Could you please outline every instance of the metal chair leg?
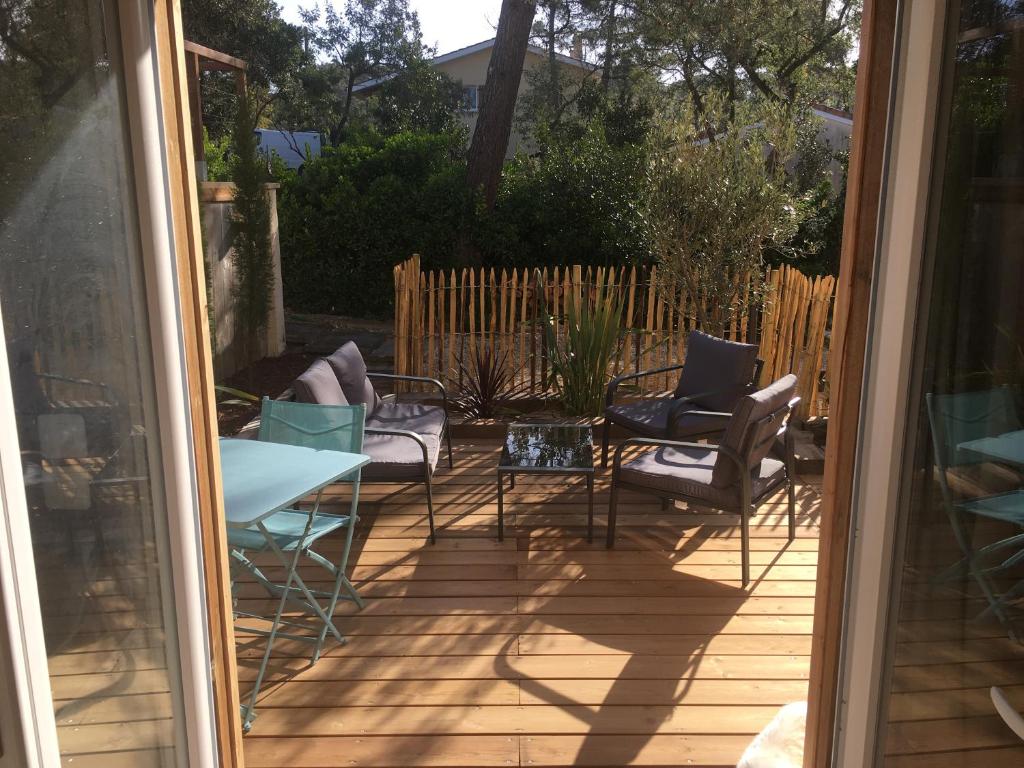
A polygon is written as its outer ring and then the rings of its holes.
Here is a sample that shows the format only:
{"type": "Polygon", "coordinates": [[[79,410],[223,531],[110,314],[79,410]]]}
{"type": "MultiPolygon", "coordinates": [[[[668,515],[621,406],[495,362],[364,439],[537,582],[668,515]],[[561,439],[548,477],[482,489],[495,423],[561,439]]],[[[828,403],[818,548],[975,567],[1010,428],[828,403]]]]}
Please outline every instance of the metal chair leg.
{"type": "Polygon", "coordinates": [[[446,420],[445,424],[445,428],[447,447],[449,469],[453,469],[453,456],[450,426],[446,420]]]}
{"type": "Polygon", "coordinates": [[[742,585],[744,589],[749,585],[750,579],[750,545],[749,524],[751,513],[749,505],[744,505],[741,511],[741,539],[742,585]]]}
{"type": "Polygon", "coordinates": [[[430,544],[436,544],[436,536],[432,496],[432,489],[431,476],[428,468],[425,474],[425,479],[428,513],[428,518],[430,533],[430,544]]]}
{"type": "Polygon", "coordinates": [[[606,546],[609,550],[614,547],[616,521],[617,515],[617,498],[618,494],[617,479],[613,476],[610,494],[606,546]]]}
{"type": "Polygon", "coordinates": [[[796,514],[795,491],[795,483],[791,477],[788,483],[788,509],[789,541],[793,541],[796,536],[796,514]]]}
{"type": "Polygon", "coordinates": [[[497,506],[498,528],[498,538],[499,542],[504,541],[504,493],[502,472],[497,473],[497,506]]]}
{"type": "Polygon", "coordinates": [[[604,420],[602,436],[602,457],[601,461],[603,470],[607,468],[610,439],[610,433],[611,425],[610,421],[606,416],[604,420]]]}

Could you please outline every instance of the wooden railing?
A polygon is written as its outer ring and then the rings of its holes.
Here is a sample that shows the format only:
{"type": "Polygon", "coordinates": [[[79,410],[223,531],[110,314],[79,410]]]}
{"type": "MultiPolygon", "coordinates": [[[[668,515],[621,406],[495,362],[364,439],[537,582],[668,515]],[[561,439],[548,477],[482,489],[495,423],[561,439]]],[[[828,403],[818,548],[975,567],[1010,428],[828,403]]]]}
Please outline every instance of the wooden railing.
{"type": "MultiPolygon", "coordinates": [[[[684,360],[687,332],[700,326],[696,316],[696,299],[670,303],[659,292],[655,267],[584,268],[578,265],[543,269],[469,269],[423,272],[417,255],[394,267],[395,303],[395,372],[436,377],[453,390],[461,388],[473,343],[487,343],[513,369],[520,390],[539,395],[548,391],[549,374],[543,323],[550,314],[557,338],[562,338],[566,296],[602,287],[615,289],[623,302],[623,340],[607,375],[670,365],[684,360]]],[[[756,295],[749,279],[736,280],[737,308],[725,331],[726,338],[759,344],[759,355],[765,362],[760,383],[765,384],[791,371],[799,377],[800,419],[827,413],[828,393],[826,346],[835,282],[831,276],[809,278],[792,267],[766,270],[767,293],[756,295]]],[[[646,393],[664,392],[674,389],[679,372],[671,372],[641,380],[646,393]]]]}

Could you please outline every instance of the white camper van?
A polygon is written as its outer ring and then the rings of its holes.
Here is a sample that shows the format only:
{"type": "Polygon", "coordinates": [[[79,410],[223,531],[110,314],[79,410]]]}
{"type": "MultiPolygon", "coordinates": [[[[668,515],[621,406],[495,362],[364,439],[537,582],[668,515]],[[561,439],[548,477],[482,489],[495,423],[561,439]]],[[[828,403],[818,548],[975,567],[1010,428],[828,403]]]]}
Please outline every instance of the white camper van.
{"type": "Polygon", "coordinates": [[[257,136],[258,149],[269,157],[272,153],[276,153],[290,168],[297,169],[304,163],[308,153],[309,157],[318,157],[321,153],[321,141],[320,134],[316,132],[293,132],[258,128],[254,131],[257,136]]]}

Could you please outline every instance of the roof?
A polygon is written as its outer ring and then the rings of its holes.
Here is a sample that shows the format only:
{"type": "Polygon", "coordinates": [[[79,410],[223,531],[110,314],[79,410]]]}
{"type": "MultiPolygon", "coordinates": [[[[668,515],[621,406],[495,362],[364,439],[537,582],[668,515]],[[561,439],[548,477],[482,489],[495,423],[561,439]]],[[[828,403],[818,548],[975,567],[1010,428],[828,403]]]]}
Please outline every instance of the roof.
{"type": "MultiPolygon", "coordinates": [[[[496,37],[437,56],[430,60],[431,66],[436,66],[490,49],[494,46],[496,37]]],[[[579,68],[590,72],[596,69],[594,65],[583,60],[556,52],[556,60],[562,64],[579,68]]],[[[395,74],[390,74],[385,76],[364,81],[353,86],[353,93],[371,89],[393,78],[395,74]]],[[[548,56],[548,51],[540,46],[528,44],[528,52],[544,57],[548,56]]]]}
{"type": "Polygon", "coordinates": [[[831,107],[818,103],[810,104],[811,111],[819,117],[825,119],[852,125],[853,121],[853,114],[849,112],[831,107]]]}

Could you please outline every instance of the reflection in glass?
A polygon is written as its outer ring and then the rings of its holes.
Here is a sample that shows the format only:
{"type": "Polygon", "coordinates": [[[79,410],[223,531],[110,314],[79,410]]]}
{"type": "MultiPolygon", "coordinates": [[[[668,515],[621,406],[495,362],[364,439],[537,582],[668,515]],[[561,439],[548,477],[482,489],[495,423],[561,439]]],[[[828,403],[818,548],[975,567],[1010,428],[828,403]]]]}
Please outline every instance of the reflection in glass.
{"type": "Polygon", "coordinates": [[[93,755],[94,764],[105,764],[101,753],[116,752],[119,765],[148,766],[176,765],[184,756],[175,749],[181,719],[166,544],[166,520],[161,498],[150,350],[126,117],[122,64],[118,59],[116,6],[97,0],[0,0],[0,297],[29,510],[60,747],[67,765],[83,762],[75,755],[93,755]]]}
{"type": "Polygon", "coordinates": [[[588,426],[566,425],[510,425],[508,431],[499,466],[526,469],[562,468],[589,469],[593,467],[592,428],[588,426]]]}
{"type": "Polygon", "coordinates": [[[1024,3],[980,0],[960,3],[944,72],[925,261],[914,391],[908,404],[915,429],[908,435],[908,464],[903,474],[897,568],[893,586],[879,734],[879,766],[940,765],[950,767],[1024,765],[1024,744],[997,712],[990,689],[1000,687],[1011,709],[1024,712],[1024,408],[1024,134],[1024,3]]]}

